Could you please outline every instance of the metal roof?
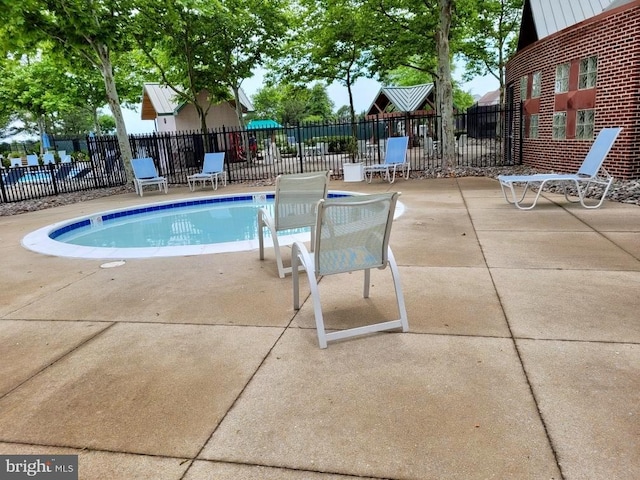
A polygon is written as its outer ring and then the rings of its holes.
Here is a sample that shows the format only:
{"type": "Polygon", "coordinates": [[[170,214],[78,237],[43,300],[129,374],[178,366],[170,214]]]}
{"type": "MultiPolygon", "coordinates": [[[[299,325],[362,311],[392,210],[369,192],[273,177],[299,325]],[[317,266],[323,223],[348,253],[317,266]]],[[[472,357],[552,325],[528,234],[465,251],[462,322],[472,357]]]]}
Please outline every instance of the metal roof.
{"type": "Polygon", "coordinates": [[[531,10],[538,38],[541,39],[570,26],[599,14],[612,3],[612,0],[573,0],[569,1],[549,0],[529,0],[531,10]]]}
{"type": "MultiPolygon", "coordinates": [[[[177,100],[175,91],[169,87],[158,83],[145,83],[144,86],[141,116],[141,120],[153,120],[157,116],[176,115],[184,103],[177,100]]],[[[240,102],[247,111],[253,111],[255,107],[241,88],[239,91],[240,102]]]]}
{"type": "Polygon", "coordinates": [[[373,107],[376,106],[383,112],[388,104],[392,104],[396,111],[411,112],[420,108],[424,103],[433,89],[433,84],[422,84],[420,85],[401,87],[382,87],[367,111],[370,114],[375,114],[375,111],[372,112],[373,107]],[[382,105],[380,100],[387,105],[382,105]]]}

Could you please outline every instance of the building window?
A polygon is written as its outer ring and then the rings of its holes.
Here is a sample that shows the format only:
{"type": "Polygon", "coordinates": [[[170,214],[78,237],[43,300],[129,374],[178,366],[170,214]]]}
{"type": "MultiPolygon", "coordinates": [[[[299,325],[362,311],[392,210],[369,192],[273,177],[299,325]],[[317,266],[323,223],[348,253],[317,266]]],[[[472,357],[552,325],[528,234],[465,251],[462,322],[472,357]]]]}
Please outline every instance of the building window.
{"type": "Polygon", "coordinates": [[[568,92],[569,82],[569,73],[570,67],[569,63],[565,63],[556,66],[555,92],[556,93],[561,93],[568,92]]]}
{"type": "Polygon", "coordinates": [[[587,110],[578,110],[576,120],[576,139],[594,139],[594,121],[595,115],[593,109],[589,109],[587,110]]]}
{"type": "Polygon", "coordinates": [[[566,112],[555,112],[553,119],[553,139],[566,139],[566,112]]]}
{"type": "Polygon", "coordinates": [[[596,84],[597,70],[597,56],[593,56],[581,60],[579,68],[578,85],[578,89],[584,89],[595,88],[596,84]]]}
{"type": "Polygon", "coordinates": [[[541,72],[537,72],[533,74],[532,79],[532,86],[531,97],[534,98],[538,98],[540,97],[541,85],[541,72]]]}
{"type": "Polygon", "coordinates": [[[521,101],[525,101],[527,98],[528,76],[522,76],[520,80],[520,93],[521,101]]]}
{"type": "Polygon", "coordinates": [[[529,130],[528,134],[529,138],[535,139],[538,138],[538,123],[539,115],[537,114],[531,114],[529,118],[529,130]]]}

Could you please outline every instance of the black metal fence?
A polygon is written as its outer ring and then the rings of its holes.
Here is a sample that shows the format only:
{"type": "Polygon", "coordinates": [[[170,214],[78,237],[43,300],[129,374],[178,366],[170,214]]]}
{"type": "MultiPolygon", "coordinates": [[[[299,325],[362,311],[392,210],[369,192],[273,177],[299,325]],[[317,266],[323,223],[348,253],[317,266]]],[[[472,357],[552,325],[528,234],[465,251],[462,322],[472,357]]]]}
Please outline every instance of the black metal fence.
{"type": "MultiPolygon", "coordinates": [[[[277,128],[245,130],[226,127],[209,130],[205,135],[198,131],[174,133],[155,133],[143,135],[131,135],[129,139],[134,157],[152,157],[161,175],[166,176],[170,184],[186,184],[188,175],[201,171],[205,151],[224,151],[229,182],[250,182],[273,178],[280,174],[330,169],[335,177],[341,177],[344,163],[362,162],[366,164],[383,163],[386,139],[392,136],[410,136],[408,156],[413,171],[425,171],[442,167],[439,127],[440,123],[438,116],[403,113],[368,118],[353,124],[347,121],[316,124],[306,124],[277,128]]],[[[0,180],[0,194],[2,202],[11,202],[75,191],[123,185],[127,182],[116,136],[102,136],[76,139],[51,139],[57,150],[63,145],[68,152],[86,146],[87,160],[69,165],[61,163],[34,167],[21,166],[5,169],[0,180]]],[[[454,167],[487,167],[520,164],[520,127],[512,124],[517,116],[500,106],[472,110],[456,116],[456,151],[454,167]]]]}

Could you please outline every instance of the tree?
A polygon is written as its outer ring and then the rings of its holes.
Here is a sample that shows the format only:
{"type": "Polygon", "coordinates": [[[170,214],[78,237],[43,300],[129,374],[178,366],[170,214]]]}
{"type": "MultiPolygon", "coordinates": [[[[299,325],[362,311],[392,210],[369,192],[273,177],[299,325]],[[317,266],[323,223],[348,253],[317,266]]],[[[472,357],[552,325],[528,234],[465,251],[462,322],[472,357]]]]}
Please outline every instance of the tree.
{"type": "Polygon", "coordinates": [[[325,86],[320,83],[316,83],[310,89],[303,86],[288,84],[283,84],[276,86],[266,86],[259,90],[253,98],[254,106],[256,110],[255,118],[272,118],[284,125],[293,125],[314,119],[325,120],[332,118],[333,103],[328,96],[325,86]]]}
{"type": "Polygon", "coordinates": [[[320,83],[315,83],[311,88],[309,92],[307,104],[307,115],[319,117],[322,120],[327,120],[333,117],[333,111],[334,105],[328,94],[325,86],[320,83]]]}
{"type": "Polygon", "coordinates": [[[207,130],[206,120],[209,109],[215,104],[230,98],[230,92],[221,79],[221,71],[216,61],[219,51],[215,39],[220,36],[219,21],[220,7],[218,3],[199,0],[165,0],[142,2],[134,23],[134,37],[137,45],[153,71],[157,72],[163,83],[174,91],[178,102],[192,104],[199,116],[202,134],[206,134],[207,130]],[[200,98],[206,94],[205,102],[200,98]],[[155,25],[151,30],[148,26],[155,25]]]}
{"type": "Polygon", "coordinates": [[[348,94],[351,120],[355,123],[355,113],[353,105],[353,85],[357,79],[371,75],[372,57],[370,51],[370,33],[374,26],[359,0],[346,0],[339,2],[328,0],[300,0],[301,11],[298,16],[300,23],[286,48],[284,57],[280,59],[276,67],[281,72],[280,76],[294,82],[306,83],[318,79],[330,84],[335,80],[347,88],[348,94]]]}
{"type": "Polygon", "coordinates": [[[505,83],[505,69],[507,61],[516,50],[518,31],[520,25],[523,0],[484,0],[480,2],[471,2],[467,7],[470,13],[467,17],[467,29],[464,40],[461,44],[460,53],[466,61],[466,71],[465,78],[470,78],[476,75],[490,74],[496,78],[499,82],[502,103],[504,103],[505,83]]]}
{"type": "Polygon", "coordinates": [[[9,45],[15,50],[44,41],[50,41],[53,48],[65,54],[71,52],[75,55],[83,57],[102,74],[108,104],[115,119],[118,142],[124,161],[128,180],[133,177],[131,166],[132,151],[129,143],[114,74],[112,55],[114,51],[127,51],[131,48],[128,43],[130,37],[128,29],[136,10],[133,0],[31,0],[23,2],[3,1],[0,32],[5,48],[9,45]]]}
{"type": "Polygon", "coordinates": [[[0,80],[0,102],[7,110],[15,112],[14,119],[19,118],[22,122],[26,131],[37,133],[42,139],[47,129],[47,125],[53,123],[57,114],[68,109],[70,102],[69,90],[65,90],[65,85],[60,76],[56,63],[40,52],[30,55],[15,56],[4,60],[3,74],[0,80]]]}
{"type": "Polygon", "coordinates": [[[436,31],[437,70],[438,86],[436,90],[436,103],[440,109],[441,131],[441,138],[442,154],[447,170],[451,169],[455,152],[455,125],[453,115],[453,90],[451,72],[451,57],[449,45],[449,38],[452,16],[452,8],[453,0],[438,0],[439,21],[436,31]]]}
{"type": "Polygon", "coordinates": [[[436,95],[436,108],[441,124],[441,142],[445,169],[450,171],[455,151],[455,138],[453,130],[453,91],[451,73],[451,56],[450,43],[456,43],[464,31],[457,21],[452,21],[454,15],[453,0],[425,0],[418,2],[411,0],[366,0],[378,26],[376,30],[376,48],[373,53],[377,67],[383,75],[401,65],[430,74],[434,80],[436,95]],[[428,32],[435,32],[431,36],[428,32]]]}
{"type": "MultiPolygon", "coordinates": [[[[212,106],[220,102],[233,99],[239,124],[245,125],[239,91],[243,80],[252,76],[252,69],[262,63],[263,56],[275,50],[286,29],[286,0],[228,0],[224,2],[213,2],[207,0],[142,1],[136,20],[136,42],[151,66],[160,75],[163,83],[171,88],[180,102],[191,104],[198,114],[203,135],[207,132],[207,115],[212,106]],[[157,29],[149,29],[148,24],[156,25],[157,29]]],[[[248,138],[244,137],[245,151],[248,151],[248,138]]],[[[205,135],[205,142],[209,142],[209,136],[205,135]]]]}

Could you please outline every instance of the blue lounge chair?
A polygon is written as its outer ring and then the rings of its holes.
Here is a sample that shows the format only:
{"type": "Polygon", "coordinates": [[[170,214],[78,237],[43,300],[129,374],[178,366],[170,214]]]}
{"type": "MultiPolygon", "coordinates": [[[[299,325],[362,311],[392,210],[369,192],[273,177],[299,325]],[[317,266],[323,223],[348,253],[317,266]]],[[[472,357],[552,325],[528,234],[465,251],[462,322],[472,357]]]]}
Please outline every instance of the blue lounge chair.
{"type": "Polygon", "coordinates": [[[221,178],[224,186],[226,186],[226,173],[224,169],[224,162],[225,152],[216,152],[214,153],[205,153],[203,167],[201,172],[188,176],[187,179],[190,190],[194,191],[196,183],[200,183],[203,188],[208,180],[211,182],[213,190],[217,190],[219,177],[221,178]]]}
{"type": "Polygon", "coordinates": [[[365,178],[368,174],[368,182],[370,183],[374,173],[379,173],[383,175],[383,178],[392,183],[395,181],[396,174],[398,170],[402,173],[405,179],[408,179],[410,170],[410,164],[407,158],[407,150],[409,137],[392,137],[387,140],[384,163],[369,165],[364,165],[364,170],[365,178]]]}
{"type": "Polygon", "coordinates": [[[27,165],[31,167],[35,166],[35,167],[39,166],[39,160],[38,155],[32,154],[26,156],[27,161],[27,165]]]}
{"type": "Polygon", "coordinates": [[[43,165],[54,164],[55,164],[55,158],[53,153],[52,153],[46,152],[48,153],[44,153],[42,157],[43,163],[43,165]]]}
{"type": "Polygon", "coordinates": [[[159,190],[164,189],[165,193],[168,193],[168,183],[166,178],[159,175],[152,158],[148,157],[143,158],[136,158],[131,160],[134,175],[135,177],[133,181],[136,193],[143,197],[143,187],[149,185],[157,185],[159,190]]]}
{"type": "MultiPolygon", "coordinates": [[[[298,265],[302,265],[306,271],[312,298],[318,339],[320,348],[327,348],[327,342],[387,330],[400,329],[404,332],[408,331],[408,320],[398,268],[388,243],[396,204],[399,192],[382,194],[345,197],[318,201],[313,254],[309,253],[302,242],[294,242],[292,249],[293,306],[296,311],[300,308],[299,295],[299,274],[298,265]],[[327,333],[323,316],[318,287],[318,277],[328,275],[364,271],[364,285],[363,298],[369,298],[370,276],[370,269],[383,269],[389,266],[393,277],[399,318],[327,333]]],[[[351,319],[359,319],[361,315],[350,314],[351,319]]]]}
{"type": "Polygon", "coordinates": [[[66,180],[71,174],[73,172],[74,166],[72,163],[61,163],[54,177],[56,181],[59,181],[66,180]]]}
{"type": "Polygon", "coordinates": [[[579,202],[584,208],[594,209],[601,206],[614,180],[602,166],[605,159],[622,129],[618,127],[603,128],[597,136],[580,168],[577,173],[559,173],[523,175],[502,175],[498,176],[503,195],[506,201],[522,210],[528,210],[534,208],[544,186],[548,183],[556,183],[562,185],[566,200],[573,203],[579,202]],[[588,204],[584,202],[591,186],[599,186],[603,191],[599,201],[595,204],[588,204]],[[532,187],[538,189],[532,203],[526,205],[522,203],[528,191],[532,187]],[[567,186],[576,186],[578,201],[570,201],[567,186]],[[521,195],[517,195],[516,186],[522,187],[523,191],[521,195]],[[599,176],[601,170],[603,175],[599,176]]]}
{"type": "Polygon", "coordinates": [[[25,174],[25,170],[21,168],[11,168],[5,176],[4,173],[2,178],[4,186],[10,186],[18,182],[25,174]]]}

